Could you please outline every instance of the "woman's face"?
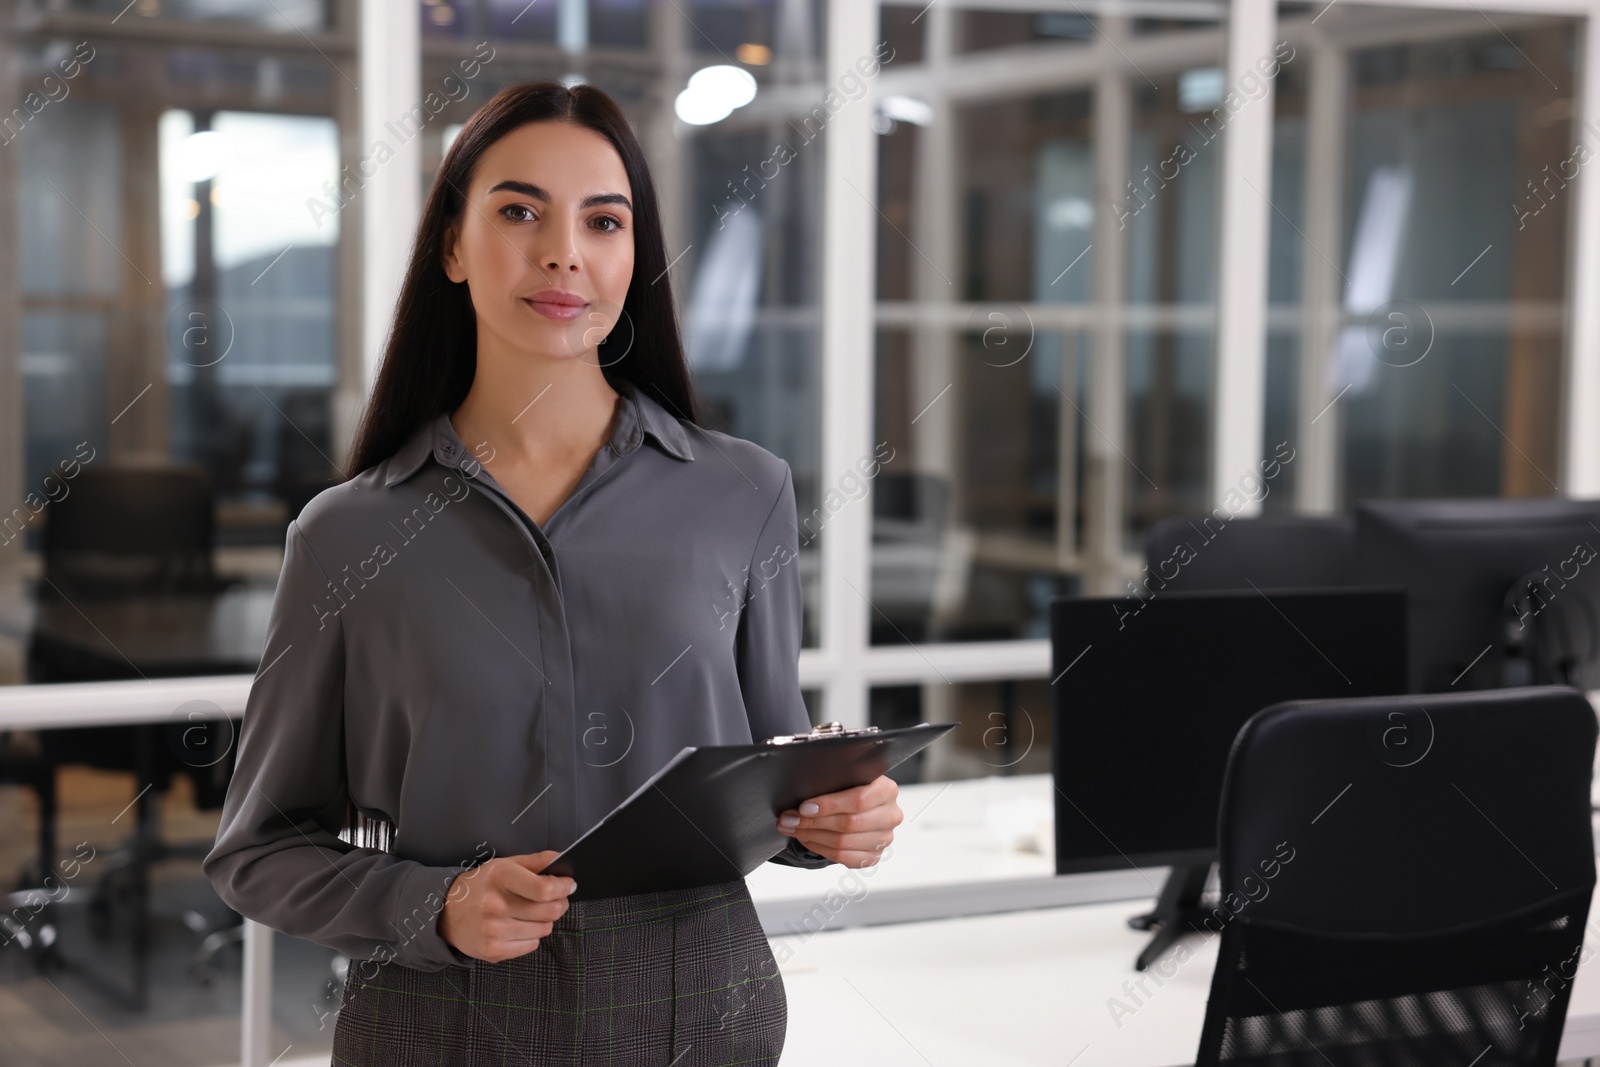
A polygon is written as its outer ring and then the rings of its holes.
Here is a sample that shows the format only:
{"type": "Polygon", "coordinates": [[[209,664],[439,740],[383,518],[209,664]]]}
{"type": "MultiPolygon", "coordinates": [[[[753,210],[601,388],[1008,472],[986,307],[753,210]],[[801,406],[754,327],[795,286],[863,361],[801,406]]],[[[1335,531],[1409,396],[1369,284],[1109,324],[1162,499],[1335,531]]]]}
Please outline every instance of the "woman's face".
{"type": "Polygon", "coordinates": [[[591,130],[561,121],[542,121],[518,127],[489,147],[478,162],[460,219],[445,234],[444,268],[452,281],[468,283],[480,331],[491,331],[504,350],[563,360],[594,352],[619,320],[634,268],[632,193],[621,158],[606,138],[591,130]]]}

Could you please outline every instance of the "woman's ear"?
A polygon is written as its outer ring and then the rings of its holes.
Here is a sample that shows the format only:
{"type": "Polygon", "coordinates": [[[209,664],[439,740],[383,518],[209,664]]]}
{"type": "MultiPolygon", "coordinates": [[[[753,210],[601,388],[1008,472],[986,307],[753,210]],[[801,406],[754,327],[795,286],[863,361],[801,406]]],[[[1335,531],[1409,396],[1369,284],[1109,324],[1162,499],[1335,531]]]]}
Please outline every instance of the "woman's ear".
{"type": "Polygon", "coordinates": [[[441,266],[451,281],[458,283],[466,281],[466,275],[460,264],[456,251],[459,234],[459,219],[446,225],[441,242],[441,266]]]}

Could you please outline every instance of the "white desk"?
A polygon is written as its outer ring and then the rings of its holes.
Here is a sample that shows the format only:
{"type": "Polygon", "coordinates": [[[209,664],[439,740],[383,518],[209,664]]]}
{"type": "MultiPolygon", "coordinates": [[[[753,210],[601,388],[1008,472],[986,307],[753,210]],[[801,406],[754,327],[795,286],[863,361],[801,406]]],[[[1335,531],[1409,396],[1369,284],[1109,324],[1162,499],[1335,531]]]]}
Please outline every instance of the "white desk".
{"type": "Polygon", "coordinates": [[[814,871],[767,863],[745,878],[769,936],[820,928],[819,919],[829,917],[828,929],[979,913],[1153,897],[1163,884],[1167,869],[1124,870],[1065,877],[1054,876],[1052,789],[1050,774],[978,779],[902,787],[899,800],[907,818],[895,831],[895,840],[876,869],[851,870],[836,866],[814,871]],[[818,910],[831,890],[835,894],[827,909],[818,910]]]}
{"type": "MultiPolygon", "coordinates": [[[[1053,809],[1049,774],[901,787],[900,802],[907,815],[888,854],[872,875],[835,866],[813,871],[766,864],[746,878],[783,972],[790,1018],[783,1063],[789,1067],[823,1064],[870,1067],[1177,1067],[1194,1063],[1217,947],[1195,936],[1184,941],[1193,955],[1180,966],[1176,948],[1141,977],[1132,964],[1150,935],[1127,928],[1126,918],[1151,907],[1166,875],[1165,868],[1058,877],[1053,874],[1053,809]],[[1014,842],[1032,835],[1036,851],[1018,849],[1014,842]]],[[[1599,958],[1579,969],[1559,1057],[1563,1061],[1600,1055],[1600,963],[1599,958]]],[[[306,1059],[277,1067],[326,1067],[326,1059],[306,1059]]],[[[1600,929],[1599,900],[1590,919],[1600,929]]]]}
{"type": "MultiPolygon", "coordinates": [[[[1179,967],[1176,949],[1142,977],[1132,963],[1150,935],[1127,928],[1126,917],[1151,907],[1166,871],[1160,869],[1109,876],[1053,876],[1052,836],[1042,827],[1045,852],[1009,850],[984,822],[1009,810],[1020,828],[1029,809],[1049,811],[1049,775],[903,787],[900,796],[907,818],[879,872],[857,884],[842,867],[808,872],[769,864],[747,878],[784,973],[790,1021],[783,1063],[926,1067],[978,1063],[1000,1067],[1172,1067],[1194,1062],[1217,948],[1195,936],[1185,941],[1193,956],[1179,967]],[[940,900],[966,900],[968,908],[1048,896],[1107,901],[935,920],[893,922],[896,915],[914,916],[940,900]],[[809,927],[795,922],[810,913],[809,927]]],[[[1600,1056],[1600,959],[1579,968],[1559,1059],[1600,1056]]]]}

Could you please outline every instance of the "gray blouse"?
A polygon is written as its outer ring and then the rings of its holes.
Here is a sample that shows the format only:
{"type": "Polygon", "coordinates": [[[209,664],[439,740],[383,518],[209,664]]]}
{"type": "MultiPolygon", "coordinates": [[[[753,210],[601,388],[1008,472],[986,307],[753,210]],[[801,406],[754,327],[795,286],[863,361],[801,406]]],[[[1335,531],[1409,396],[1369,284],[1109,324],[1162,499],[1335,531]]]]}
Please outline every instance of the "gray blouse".
{"type": "MultiPolygon", "coordinates": [[[[426,971],[469,960],[438,934],[435,924],[454,876],[492,857],[564,848],[629,795],[683,746],[741,743],[811,728],[798,680],[802,611],[792,473],[787,462],[751,442],[684,422],[625,382],[612,436],[547,523],[539,527],[507,496],[442,413],[423,426],[392,457],[313,499],[290,526],[264,654],[251,688],[217,838],[202,867],[225,903],[252,920],[360,959],[382,958],[426,971]],[[392,851],[357,846],[339,834],[347,803],[395,825],[392,851]]],[[[772,862],[815,869],[831,862],[792,838],[772,862]]]]}

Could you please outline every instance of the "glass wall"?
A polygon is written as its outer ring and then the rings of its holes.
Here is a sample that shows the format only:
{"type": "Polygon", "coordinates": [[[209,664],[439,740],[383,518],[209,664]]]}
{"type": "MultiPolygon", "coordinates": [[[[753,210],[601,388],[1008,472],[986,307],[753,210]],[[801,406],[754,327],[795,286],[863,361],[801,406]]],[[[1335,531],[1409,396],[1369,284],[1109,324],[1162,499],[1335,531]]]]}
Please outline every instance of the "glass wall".
{"type": "MultiPolygon", "coordinates": [[[[334,34],[320,47],[298,33],[248,48],[183,36],[202,16],[197,3],[128,13],[155,28],[120,37],[107,18],[108,32],[78,39],[49,31],[57,5],[39,13],[36,32],[13,43],[23,85],[39,84],[49,103],[25,123],[7,125],[8,147],[15,155],[20,309],[21,487],[38,499],[101,486],[101,472],[139,466],[160,468],[173,497],[203,502],[191,530],[168,511],[167,537],[208,539],[189,591],[211,598],[180,626],[206,627],[217,611],[251,611],[271,595],[287,520],[333,477],[331,409],[337,379],[340,293],[356,289],[339,265],[339,215],[312,209],[339,173],[339,76],[334,64],[348,38],[334,34]]],[[[173,648],[151,660],[128,656],[110,619],[91,619],[89,644],[79,648],[63,632],[82,618],[70,605],[73,581],[93,578],[41,570],[45,510],[28,508],[30,523],[6,530],[26,551],[8,572],[6,613],[24,626],[5,635],[7,683],[180,673],[173,648]],[[49,595],[36,603],[28,581],[49,595]]],[[[92,519],[80,548],[139,566],[114,543],[128,531],[92,519]]],[[[259,649],[231,649],[218,668],[253,667],[259,649]]],[[[190,651],[190,665],[203,665],[214,651],[190,651]]],[[[244,4],[226,9],[243,19],[244,4]]]]}
{"type": "Polygon", "coordinates": [[[1218,240],[1217,193],[1221,165],[1220,142],[1228,112],[1221,107],[1226,88],[1218,52],[1199,65],[1163,76],[1133,80],[1127,182],[1109,206],[1127,245],[1129,317],[1125,338],[1128,462],[1126,532],[1135,541],[1160,517],[1205,510],[1208,496],[1218,240]]]}
{"type": "Polygon", "coordinates": [[[333,27],[338,0],[14,0],[18,14],[33,16],[70,15],[104,16],[112,26],[125,17],[137,22],[146,20],[199,25],[231,27],[286,34],[325,31],[333,27]]]}
{"type": "MultiPolygon", "coordinates": [[[[1314,255],[1301,237],[1306,228],[1307,95],[1310,65],[1307,51],[1286,41],[1274,58],[1280,62],[1273,82],[1274,113],[1271,167],[1267,297],[1266,373],[1263,421],[1263,455],[1273,455],[1284,441],[1293,445],[1302,435],[1298,400],[1301,383],[1301,339],[1305,257],[1314,255]]],[[[1262,505],[1264,513],[1286,513],[1296,510],[1299,469],[1291,461],[1267,486],[1262,505]]]]}
{"type": "Polygon", "coordinates": [[[1316,376],[1300,415],[1325,409],[1337,442],[1326,497],[1342,507],[1371,496],[1547,496],[1559,492],[1563,370],[1572,179],[1589,151],[1573,121],[1578,24],[1566,19],[1497,15],[1491,20],[1472,8],[1425,14],[1343,4],[1316,25],[1327,44],[1322,60],[1340,66],[1321,91],[1338,97],[1322,110],[1341,117],[1338,127],[1305,135],[1330,139],[1338,163],[1316,204],[1327,218],[1273,230],[1274,263],[1317,256],[1306,234],[1319,225],[1331,235],[1322,287],[1305,295],[1313,314],[1323,305],[1334,328],[1301,370],[1316,376]]]}
{"type": "Polygon", "coordinates": [[[1053,715],[1049,679],[1004,679],[975,682],[940,682],[921,685],[881,685],[871,689],[871,723],[885,729],[928,721],[930,714],[939,720],[959,723],[947,740],[930,747],[893,770],[892,776],[900,783],[932,782],[994,776],[1046,774],[1050,773],[1053,715]]]}
{"type": "Polygon", "coordinates": [[[903,7],[883,7],[885,39],[916,48],[880,101],[876,437],[894,457],[878,481],[873,538],[872,642],[876,644],[1043,638],[1051,596],[1114,586],[1151,521],[1203,505],[1207,497],[1217,220],[1218,129],[1205,126],[1220,90],[1221,32],[1215,21],[1150,26],[1123,18],[1006,10],[927,12],[910,34],[903,7]]]}
{"type": "MultiPolygon", "coordinates": [[[[333,411],[360,289],[344,217],[325,206],[353,130],[354,5],[316,0],[20,0],[0,5],[9,80],[0,137],[9,160],[0,205],[14,220],[0,246],[20,284],[0,297],[17,312],[1,387],[21,419],[0,422],[20,449],[4,479],[9,494],[0,579],[0,685],[248,675],[258,669],[288,521],[336,476],[333,411]]],[[[237,921],[198,869],[214,838],[237,731],[213,701],[175,700],[170,712],[182,721],[176,737],[165,723],[40,731],[0,729],[0,881],[9,895],[0,922],[0,981],[49,1019],[42,989],[74,1023],[9,1027],[4,1042],[7,1063],[97,1063],[122,1051],[140,1061],[194,1064],[237,1062],[241,1000],[237,921]]],[[[328,971],[329,953],[304,941],[284,950],[280,1008],[300,1040],[298,956],[311,971],[328,971]]]]}

